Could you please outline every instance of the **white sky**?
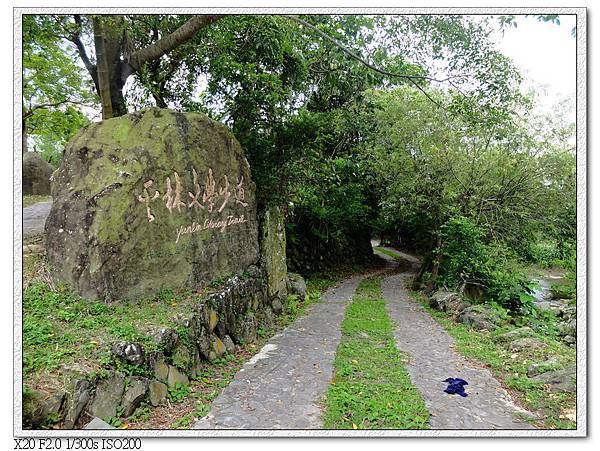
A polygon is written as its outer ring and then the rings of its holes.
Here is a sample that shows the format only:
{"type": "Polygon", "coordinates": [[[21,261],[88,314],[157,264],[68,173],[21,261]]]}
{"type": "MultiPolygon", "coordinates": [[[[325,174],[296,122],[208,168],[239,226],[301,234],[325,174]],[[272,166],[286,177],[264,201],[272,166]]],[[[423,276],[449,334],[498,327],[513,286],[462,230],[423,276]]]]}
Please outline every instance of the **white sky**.
{"type": "MultiPolygon", "coordinates": [[[[534,17],[516,16],[517,28],[506,29],[504,36],[498,35],[498,49],[505,55],[511,58],[521,70],[526,80],[524,87],[534,86],[538,87],[543,86],[543,90],[535,89],[539,92],[541,105],[545,111],[551,111],[553,105],[566,97],[575,97],[576,83],[576,39],[571,35],[571,31],[575,24],[575,16],[560,16],[560,25],[547,22],[540,22],[534,17]]],[[[575,119],[574,111],[571,119],[575,119]]]]}

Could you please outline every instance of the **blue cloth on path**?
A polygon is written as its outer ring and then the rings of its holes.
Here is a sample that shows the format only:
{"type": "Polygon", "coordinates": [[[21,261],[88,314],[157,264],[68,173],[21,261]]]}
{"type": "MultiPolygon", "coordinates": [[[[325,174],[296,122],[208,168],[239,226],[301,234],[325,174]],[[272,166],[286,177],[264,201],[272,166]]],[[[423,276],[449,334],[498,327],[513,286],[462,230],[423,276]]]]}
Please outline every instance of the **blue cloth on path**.
{"type": "Polygon", "coordinates": [[[442,382],[448,382],[448,387],[443,391],[449,394],[458,394],[463,397],[469,396],[465,391],[464,386],[469,384],[466,381],[460,378],[448,378],[442,382]]]}

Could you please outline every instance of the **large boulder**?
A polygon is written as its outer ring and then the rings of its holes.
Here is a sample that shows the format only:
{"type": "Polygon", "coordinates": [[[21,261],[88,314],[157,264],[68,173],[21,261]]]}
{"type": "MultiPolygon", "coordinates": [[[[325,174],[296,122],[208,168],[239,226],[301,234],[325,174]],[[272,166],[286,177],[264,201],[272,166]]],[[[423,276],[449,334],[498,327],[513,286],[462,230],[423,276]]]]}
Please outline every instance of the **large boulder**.
{"type": "Polygon", "coordinates": [[[68,283],[82,296],[94,299],[136,299],[151,296],[163,288],[194,288],[203,283],[234,273],[240,273],[259,260],[258,227],[256,215],[255,186],[250,177],[250,169],[238,142],[226,127],[198,113],[181,113],[154,108],[91,124],[78,133],[67,146],[60,166],[53,178],[53,206],[46,223],[47,253],[55,277],[68,283]]]}
{"type": "Polygon", "coordinates": [[[23,186],[23,194],[28,195],[49,195],[51,191],[50,179],[54,170],[52,166],[42,158],[40,153],[30,151],[23,154],[22,174],[23,186]]]}
{"type": "Polygon", "coordinates": [[[452,313],[459,313],[471,305],[467,302],[463,301],[462,296],[458,293],[441,290],[437,290],[431,297],[428,304],[434,309],[452,313]]]}
{"type": "Polygon", "coordinates": [[[498,312],[492,308],[484,305],[474,305],[465,309],[460,313],[458,318],[460,322],[473,328],[479,330],[486,330],[490,331],[495,330],[502,321],[502,320],[498,312]]]}

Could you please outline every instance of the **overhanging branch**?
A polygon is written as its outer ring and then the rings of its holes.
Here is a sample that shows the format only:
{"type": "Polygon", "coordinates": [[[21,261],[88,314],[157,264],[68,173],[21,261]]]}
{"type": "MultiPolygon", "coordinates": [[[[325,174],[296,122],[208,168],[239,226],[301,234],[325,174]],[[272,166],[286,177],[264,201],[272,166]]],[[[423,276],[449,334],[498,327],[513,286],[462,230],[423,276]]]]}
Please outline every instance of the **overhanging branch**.
{"type": "Polygon", "coordinates": [[[445,79],[441,80],[431,77],[392,72],[387,71],[376,66],[361,57],[336,39],[320,30],[320,29],[313,25],[296,16],[290,15],[281,16],[294,21],[310,29],[319,35],[319,36],[333,44],[349,56],[362,64],[366,67],[376,72],[386,76],[405,79],[412,83],[419,90],[432,102],[439,107],[443,106],[435,100],[418,84],[416,80],[425,80],[440,83],[448,81],[450,79],[445,79]]]}
{"type": "Polygon", "coordinates": [[[127,62],[130,67],[131,74],[137,71],[142,67],[144,63],[155,60],[159,58],[192,38],[200,29],[226,16],[220,15],[199,15],[193,17],[183,25],[172,33],[162,38],[150,45],[133,53],[127,62]]]}
{"type": "Polygon", "coordinates": [[[96,87],[97,92],[98,90],[98,86],[97,69],[96,65],[92,63],[88,56],[84,45],[81,39],[80,35],[82,24],[81,16],[77,14],[73,16],[75,21],[78,26],[78,30],[70,35],[65,37],[76,46],[78,53],[81,59],[89,73],[96,87]]]}

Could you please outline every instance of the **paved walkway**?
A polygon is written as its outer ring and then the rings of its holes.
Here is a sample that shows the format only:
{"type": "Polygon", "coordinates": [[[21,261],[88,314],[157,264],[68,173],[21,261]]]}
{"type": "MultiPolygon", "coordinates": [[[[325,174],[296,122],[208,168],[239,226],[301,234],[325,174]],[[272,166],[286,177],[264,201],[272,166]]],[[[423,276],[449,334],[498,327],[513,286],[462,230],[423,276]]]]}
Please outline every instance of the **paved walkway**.
{"type": "MultiPolygon", "coordinates": [[[[323,399],[333,374],[333,361],[341,336],[340,329],[346,306],[351,299],[362,276],[355,276],[325,294],[321,302],[310,306],[306,314],[273,338],[238,372],[229,386],[214,400],[209,414],[194,425],[195,429],[322,429],[322,409],[319,404],[323,399]]],[[[530,425],[519,418],[519,413],[528,414],[513,403],[509,395],[487,369],[472,364],[454,350],[453,338],[410,296],[404,284],[418,268],[418,258],[405,254],[400,254],[407,259],[399,262],[388,256],[379,253],[387,262],[387,269],[393,272],[382,281],[382,291],[386,301],[386,308],[395,325],[395,337],[398,348],[410,355],[407,368],[413,383],[421,393],[431,416],[430,425],[432,429],[531,429],[530,425]],[[460,377],[470,382],[466,389],[469,396],[465,398],[444,393],[447,384],[441,381],[449,377],[460,377]]]]}
{"type": "Polygon", "coordinates": [[[46,219],[49,214],[52,204],[51,200],[47,202],[39,202],[27,207],[23,208],[23,238],[28,238],[39,235],[42,235],[44,231],[44,227],[46,219]]]}
{"type": "MultiPolygon", "coordinates": [[[[398,348],[409,354],[409,362],[407,368],[413,383],[421,393],[431,416],[430,425],[431,429],[532,429],[532,426],[520,419],[517,413],[526,414],[528,413],[515,405],[507,392],[486,368],[475,366],[454,350],[454,342],[451,336],[425,311],[423,307],[410,297],[404,283],[418,270],[417,260],[413,257],[403,265],[403,272],[389,276],[382,283],[382,292],[386,301],[386,308],[395,325],[395,337],[398,348]],[[447,384],[441,381],[449,377],[461,377],[470,383],[466,386],[467,398],[444,393],[447,384]]],[[[386,259],[391,267],[397,264],[392,257],[379,253],[377,254],[386,259]]]]}
{"type": "Polygon", "coordinates": [[[309,307],[307,313],[269,341],[260,352],[244,365],[227,388],[214,400],[209,414],[194,425],[194,429],[317,429],[322,427],[321,409],[318,403],[323,399],[333,374],[333,361],[341,336],[341,326],[346,306],[363,276],[356,276],[327,292],[321,301],[309,307]]]}

